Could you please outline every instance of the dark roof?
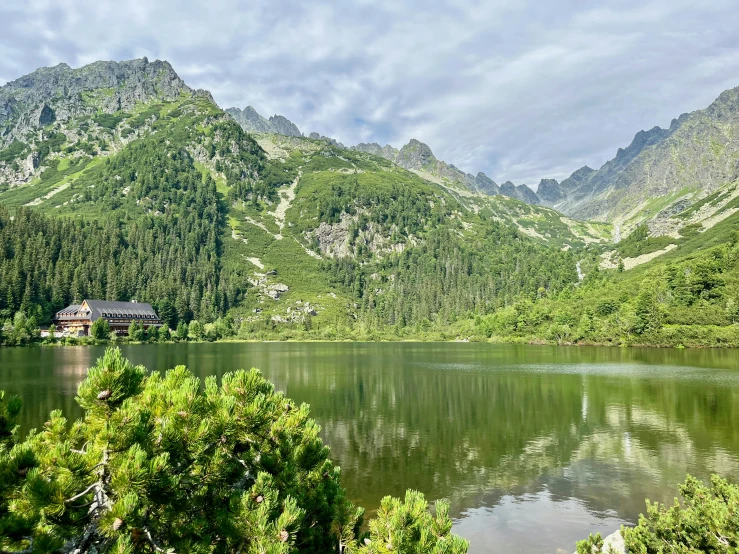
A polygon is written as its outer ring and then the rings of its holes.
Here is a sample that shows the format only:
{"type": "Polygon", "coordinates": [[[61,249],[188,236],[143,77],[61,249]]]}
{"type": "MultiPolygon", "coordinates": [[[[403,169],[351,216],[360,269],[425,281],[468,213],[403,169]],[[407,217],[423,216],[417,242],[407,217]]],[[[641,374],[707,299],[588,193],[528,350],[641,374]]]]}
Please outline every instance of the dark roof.
{"type": "MultiPolygon", "coordinates": [[[[90,309],[89,320],[94,321],[101,317],[112,318],[152,319],[159,319],[156,313],[150,304],[146,303],[94,300],[84,300],[90,309]]],[[[83,305],[71,305],[56,314],[56,319],[68,319],[79,317],[79,311],[83,305]]]]}

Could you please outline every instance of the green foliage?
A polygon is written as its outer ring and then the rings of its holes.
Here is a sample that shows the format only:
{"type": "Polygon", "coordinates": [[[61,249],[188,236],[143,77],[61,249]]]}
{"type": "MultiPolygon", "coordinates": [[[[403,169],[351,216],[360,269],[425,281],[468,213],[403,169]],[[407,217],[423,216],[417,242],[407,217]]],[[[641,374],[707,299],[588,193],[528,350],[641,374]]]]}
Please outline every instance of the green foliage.
{"type": "Polygon", "coordinates": [[[137,321],[132,321],[128,329],[128,334],[129,340],[136,342],[144,342],[147,338],[146,333],[144,327],[142,323],[137,321]]]}
{"type": "Polygon", "coordinates": [[[120,112],[114,114],[100,113],[93,117],[93,121],[103,128],[111,130],[115,129],[120,122],[128,116],[128,114],[120,112]]]}
{"type": "Polygon", "coordinates": [[[722,346],[739,344],[739,329],[731,324],[739,320],[739,245],[726,242],[722,245],[682,257],[658,258],[648,265],[624,272],[591,270],[579,287],[564,290],[555,295],[538,295],[531,306],[514,314],[511,307],[498,309],[491,315],[478,318],[474,324],[480,336],[513,339],[535,340],[546,339],[555,342],[604,344],[686,346],[722,346]],[[568,317],[569,334],[561,324],[564,317],[568,317]]]}
{"type": "Polygon", "coordinates": [[[29,344],[39,338],[39,330],[35,316],[29,316],[23,311],[17,311],[12,320],[8,319],[4,324],[0,333],[0,344],[4,344],[8,346],[20,346],[29,344]]]}
{"type": "Polygon", "coordinates": [[[647,514],[641,516],[636,527],[623,529],[624,540],[629,552],[636,554],[664,554],[678,552],[710,552],[720,554],[731,554],[739,551],[739,486],[733,485],[717,476],[712,476],[710,486],[688,475],[684,484],[679,487],[682,503],[675,499],[673,506],[668,507],[647,501],[647,514]]]}
{"type": "MultiPolygon", "coordinates": [[[[379,262],[360,264],[344,257],[324,264],[337,284],[342,284],[353,292],[360,304],[359,319],[375,327],[394,326],[417,326],[423,321],[447,324],[468,313],[489,314],[520,296],[535,295],[539,289],[554,294],[576,281],[575,262],[571,253],[538,245],[522,236],[509,226],[491,221],[486,223],[483,235],[467,241],[444,225],[434,226],[421,245],[404,250],[401,254],[388,256],[379,262]]],[[[518,328],[514,321],[512,329],[518,328]]]]}
{"type": "Polygon", "coordinates": [[[188,337],[189,331],[189,327],[184,321],[180,321],[176,329],[175,338],[180,341],[186,341],[188,337]]]}
{"type": "Polygon", "coordinates": [[[62,146],[66,141],[67,139],[65,134],[60,132],[51,132],[39,143],[37,147],[39,155],[39,161],[43,162],[51,153],[60,152],[62,146]]]}
{"type": "Polygon", "coordinates": [[[204,339],[204,332],[202,324],[198,320],[194,320],[190,322],[188,329],[188,338],[198,341],[204,339]]]}
{"type": "MultiPolygon", "coordinates": [[[[127,553],[167,552],[320,553],[338,551],[361,553],[398,552],[463,554],[468,543],[452,534],[447,504],[438,502],[435,516],[430,515],[422,495],[409,491],[404,502],[387,498],[365,536],[361,532],[363,511],[351,505],[339,483],[339,469],[333,466],[306,405],[298,406],[281,394],[255,370],[227,373],[219,382],[210,376],[203,385],[182,365],[161,375],[130,364],[118,350],[108,350],[79,386],[77,401],[85,410],[85,417],[70,427],[60,411],[53,412],[44,428],[22,440],[0,439],[0,550],[47,552],[70,550],[127,553]]],[[[19,404],[4,403],[0,392],[0,415],[18,416],[19,404]]]]}
{"type": "Polygon", "coordinates": [[[27,149],[27,145],[20,141],[15,140],[8,146],[4,149],[0,151],[0,161],[8,165],[15,161],[19,160],[23,156],[27,149]]]}
{"type": "MultiPolygon", "coordinates": [[[[673,505],[669,507],[647,501],[647,515],[642,514],[636,527],[622,527],[621,531],[627,551],[633,554],[661,554],[707,552],[719,554],[735,554],[739,549],[739,486],[731,484],[715,474],[711,479],[710,487],[688,475],[684,484],[679,487],[682,502],[676,498],[673,505]]],[[[604,542],[599,533],[577,543],[577,554],[607,554],[614,551],[611,547],[604,551],[604,542]]]]}
{"type": "Polygon", "coordinates": [[[638,526],[624,531],[624,539],[630,551],[640,554],[695,551],[704,552],[729,553],[736,552],[739,547],[739,488],[716,476],[711,478],[711,486],[707,487],[700,481],[688,476],[687,481],[679,488],[683,501],[682,506],[676,499],[674,505],[669,508],[647,502],[647,516],[641,515],[638,526]]]}
{"type": "Polygon", "coordinates": [[[668,236],[650,237],[647,225],[640,225],[630,234],[618,244],[618,251],[620,256],[624,258],[630,258],[664,249],[667,245],[676,243],[676,239],[668,236]]]}
{"type": "Polygon", "coordinates": [[[604,542],[600,532],[594,535],[590,534],[588,538],[577,543],[577,554],[598,554],[602,552],[604,542]]]}
{"type": "Polygon", "coordinates": [[[111,332],[110,326],[107,320],[102,317],[100,317],[92,323],[90,330],[90,333],[92,337],[99,340],[103,340],[108,338],[111,332]]]}

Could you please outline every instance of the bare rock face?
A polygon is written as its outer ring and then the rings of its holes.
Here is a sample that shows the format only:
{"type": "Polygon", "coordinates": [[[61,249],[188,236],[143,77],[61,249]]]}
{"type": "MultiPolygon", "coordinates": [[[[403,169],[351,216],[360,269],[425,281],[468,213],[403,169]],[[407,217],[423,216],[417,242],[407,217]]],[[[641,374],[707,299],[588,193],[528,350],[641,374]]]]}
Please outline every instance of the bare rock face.
{"type": "Polygon", "coordinates": [[[339,223],[333,225],[323,222],[313,232],[318,242],[321,254],[340,258],[348,256],[351,252],[351,248],[349,242],[349,228],[355,220],[350,216],[344,215],[339,223]]]}
{"type": "Polygon", "coordinates": [[[38,169],[39,163],[39,157],[38,152],[34,151],[28,155],[25,161],[24,167],[25,173],[32,174],[37,167],[38,169]]]}
{"type": "Polygon", "coordinates": [[[315,140],[320,140],[325,142],[334,147],[342,149],[346,149],[345,145],[335,139],[320,134],[316,132],[311,132],[308,138],[315,140]]]}
{"type": "Polygon", "coordinates": [[[267,119],[263,117],[251,106],[247,106],[244,110],[237,108],[227,108],[225,111],[247,132],[251,132],[277,134],[288,136],[302,137],[303,135],[295,124],[283,116],[279,115],[274,115],[267,119]]]}
{"type": "Polygon", "coordinates": [[[296,125],[282,115],[274,115],[269,118],[269,122],[271,123],[277,134],[300,137],[302,134],[296,125]]]}
{"type": "MultiPolygon", "coordinates": [[[[617,220],[641,206],[684,190],[695,191],[704,196],[739,178],[739,87],[722,93],[708,108],[683,115],[673,120],[668,130],[657,127],[636,133],[630,145],[617,151],[616,156],[596,171],[589,168],[582,168],[560,184],[564,198],[557,208],[565,213],[580,218],[589,218],[607,221],[617,220]]],[[[643,217],[650,216],[648,210],[643,217]]]]}
{"type": "Polygon", "coordinates": [[[377,143],[360,143],[350,148],[353,150],[363,152],[382,157],[392,162],[396,162],[399,152],[400,151],[387,143],[383,148],[377,143]]]}
{"type": "Polygon", "coordinates": [[[526,185],[514,185],[511,181],[507,181],[500,186],[500,194],[512,198],[531,204],[541,204],[541,201],[535,192],[526,185]]]}
{"type": "Polygon", "coordinates": [[[408,144],[402,147],[399,152],[396,161],[397,164],[407,169],[423,169],[428,166],[436,160],[429,146],[415,139],[411,139],[408,144]]]}
{"type": "Polygon", "coordinates": [[[542,179],[537,189],[537,195],[541,200],[543,204],[550,206],[554,205],[563,200],[565,196],[557,180],[553,179],[542,179]]]}
{"type": "Polygon", "coordinates": [[[42,68],[0,87],[0,149],[16,140],[23,141],[29,133],[48,126],[58,121],[63,123],[84,115],[91,116],[99,112],[111,114],[120,111],[132,110],[136,104],[158,98],[164,100],[174,100],[183,92],[192,92],[166,61],[149,62],[147,58],[121,62],[96,62],[74,70],[64,63],[48,68],[42,68]]]}
{"type": "Polygon", "coordinates": [[[490,178],[483,172],[479,172],[474,178],[474,183],[477,190],[485,194],[489,195],[493,195],[500,194],[500,189],[498,185],[490,178]]]}

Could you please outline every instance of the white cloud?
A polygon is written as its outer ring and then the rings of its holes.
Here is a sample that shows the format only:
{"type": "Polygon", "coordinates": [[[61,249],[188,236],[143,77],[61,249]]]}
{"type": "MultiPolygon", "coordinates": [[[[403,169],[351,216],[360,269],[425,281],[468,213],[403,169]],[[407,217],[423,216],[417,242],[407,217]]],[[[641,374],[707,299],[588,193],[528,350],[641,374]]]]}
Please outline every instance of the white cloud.
{"type": "Polygon", "coordinates": [[[41,66],[64,61],[74,66],[100,59],[124,59],[143,56],[169,60],[191,87],[210,89],[221,107],[253,105],[265,116],[280,113],[295,121],[304,132],[317,131],[349,144],[367,140],[400,145],[413,137],[428,143],[438,157],[471,172],[484,171],[496,179],[534,184],[544,177],[562,178],[584,164],[597,168],[643,128],[666,124],[683,112],[704,107],[724,89],[739,84],[738,14],[732,0],[714,0],[708,5],[685,0],[612,0],[593,4],[576,0],[557,2],[376,0],[299,2],[295,0],[217,1],[132,0],[125,5],[108,0],[5,0],[0,7],[0,76],[9,80],[41,66]]]}

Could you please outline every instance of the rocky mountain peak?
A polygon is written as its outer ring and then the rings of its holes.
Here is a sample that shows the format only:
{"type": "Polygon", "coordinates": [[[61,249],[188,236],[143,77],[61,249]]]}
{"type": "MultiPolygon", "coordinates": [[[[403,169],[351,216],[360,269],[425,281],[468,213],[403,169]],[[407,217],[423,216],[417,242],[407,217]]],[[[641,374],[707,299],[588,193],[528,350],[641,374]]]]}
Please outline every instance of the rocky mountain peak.
{"type": "Polygon", "coordinates": [[[274,115],[267,119],[260,115],[255,108],[251,106],[247,106],[243,110],[232,107],[225,110],[244,130],[250,133],[264,133],[277,134],[289,136],[302,137],[303,135],[295,124],[283,116],[279,115],[274,115]]]}
{"type": "Polygon", "coordinates": [[[409,169],[421,169],[437,160],[429,146],[415,139],[411,139],[408,143],[401,148],[396,159],[396,163],[402,167],[409,169]]]}
{"type": "Polygon", "coordinates": [[[271,123],[277,134],[289,136],[302,136],[302,134],[296,125],[282,115],[274,115],[269,118],[269,122],[271,123]]]}
{"type": "Polygon", "coordinates": [[[500,185],[500,193],[506,196],[515,197],[516,186],[509,180],[500,185]]]}
{"type": "Polygon", "coordinates": [[[647,131],[642,130],[637,132],[630,145],[626,148],[619,148],[617,152],[616,159],[619,163],[627,163],[634,158],[645,148],[660,141],[671,132],[669,129],[664,129],[656,126],[647,131]]]}
{"type": "Polygon", "coordinates": [[[337,148],[346,149],[345,145],[344,145],[333,138],[322,135],[317,132],[311,132],[308,138],[315,140],[320,140],[325,142],[337,148]]]}
{"type": "Polygon", "coordinates": [[[228,108],[225,110],[242,128],[248,132],[261,132],[265,133],[270,132],[271,128],[270,122],[264,118],[251,106],[247,106],[243,111],[238,108],[228,108]]]}
{"type": "Polygon", "coordinates": [[[180,78],[168,62],[158,60],[151,62],[145,58],[120,62],[100,61],[75,69],[65,64],[42,68],[0,87],[0,134],[3,138],[1,144],[8,144],[14,140],[23,140],[28,133],[56,121],[64,123],[82,115],[92,115],[97,112],[112,113],[133,110],[138,103],[154,99],[175,100],[182,92],[193,92],[180,78]]]}
{"type": "Polygon", "coordinates": [[[491,195],[495,195],[500,193],[500,189],[498,185],[490,178],[483,172],[479,172],[474,178],[474,182],[477,189],[485,194],[491,195]]]}
{"type": "Polygon", "coordinates": [[[542,203],[536,192],[534,192],[531,188],[524,184],[518,186],[514,184],[509,180],[500,186],[500,194],[530,204],[540,204],[542,203]]]}
{"type": "Polygon", "coordinates": [[[554,179],[541,179],[536,192],[538,197],[546,204],[552,205],[561,201],[565,196],[558,181],[554,179]]]}

